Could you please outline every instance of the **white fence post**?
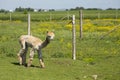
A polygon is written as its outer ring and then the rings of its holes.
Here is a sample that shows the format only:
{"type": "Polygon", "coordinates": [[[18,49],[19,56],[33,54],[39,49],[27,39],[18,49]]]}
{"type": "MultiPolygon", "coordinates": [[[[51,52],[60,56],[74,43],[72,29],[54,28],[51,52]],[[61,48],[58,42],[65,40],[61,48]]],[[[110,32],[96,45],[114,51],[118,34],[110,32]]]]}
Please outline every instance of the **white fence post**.
{"type": "Polygon", "coordinates": [[[30,35],[30,14],[28,14],[28,35],[30,35]]]}
{"type": "Polygon", "coordinates": [[[73,15],[72,18],[72,59],[75,60],[76,60],[76,36],[75,23],[75,15],[73,15]]]}

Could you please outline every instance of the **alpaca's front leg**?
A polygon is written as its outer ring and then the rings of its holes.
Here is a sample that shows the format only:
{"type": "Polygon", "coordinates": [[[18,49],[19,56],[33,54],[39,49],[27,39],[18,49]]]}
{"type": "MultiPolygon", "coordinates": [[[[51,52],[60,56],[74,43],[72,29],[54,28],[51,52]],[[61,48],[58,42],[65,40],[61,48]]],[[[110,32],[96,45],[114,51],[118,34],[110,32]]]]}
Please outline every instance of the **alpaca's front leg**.
{"type": "Polygon", "coordinates": [[[41,50],[38,50],[38,55],[40,64],[43,69],[45,66],[43,61],[42,54],[41,50]]]}
{"type": "Polygon", "coordinates": [[[30,50],[30,54],[27,66],[30,67],[32,63],[34,55],[35,50],[33,48],[30,50]]]}

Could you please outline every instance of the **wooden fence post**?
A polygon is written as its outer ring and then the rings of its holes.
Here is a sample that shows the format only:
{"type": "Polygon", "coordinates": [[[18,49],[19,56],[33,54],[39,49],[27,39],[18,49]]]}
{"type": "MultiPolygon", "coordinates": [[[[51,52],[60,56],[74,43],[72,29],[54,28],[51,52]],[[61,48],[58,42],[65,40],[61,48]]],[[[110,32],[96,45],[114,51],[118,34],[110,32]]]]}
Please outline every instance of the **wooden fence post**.
{"type": "Polygon", "coordinates": [[[30,35],[30,14],[28,14],[28,35],[30,35]]]}
{"type": "Polygon", "coordinates": [[[79,13],[80,15],[80,39],[84,38],[83,37],[83,35],[82,30],[83,32],[82,25],[83,24],[82,17],[82,11],[81,9],[79,13]]]}
{"type": "Polygon", "coordinates": [[[76,36],[75,23],[75,15],[73,15],[72,18],[72,59],[75,60],[76,60],[76,36]]]}
{"type": "Polygon", "coordinates": [[[12,21],[12,16],[11,15],[12,13],[10,11],[10,21],[12,21]]]}
{"type": "Polygon", "coordinates": [[[118,16],[118,11],[116,9],[116,16],[115,16],[117,20],[118,16]]]}
{"type": "Polygon", "coordinates": [[[50,23],[52,20],[52,14],[50,12],[50,23]]]}
{"type": "Polygon", "coordinates": [[[67,11],[67,18],[69,21],[69,15],[70,17],[69,12],[69,11],[67,11]]]}
{"type": "Polygon", "coordinates": [[[100,19],[100,13],[98,13],[98,19],[100,19]]]}

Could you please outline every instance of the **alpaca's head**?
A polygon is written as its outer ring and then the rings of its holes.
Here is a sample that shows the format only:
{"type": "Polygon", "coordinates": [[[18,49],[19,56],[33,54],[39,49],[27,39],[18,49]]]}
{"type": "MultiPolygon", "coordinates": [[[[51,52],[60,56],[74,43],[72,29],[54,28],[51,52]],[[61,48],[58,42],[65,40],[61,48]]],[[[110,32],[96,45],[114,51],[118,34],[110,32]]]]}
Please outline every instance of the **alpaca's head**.
{"type": "Polygon", "coordinates": [[[55,35],[54,32],[50,31],[47,31],[47,36],[50,40],[54,39],[55,35]]]}

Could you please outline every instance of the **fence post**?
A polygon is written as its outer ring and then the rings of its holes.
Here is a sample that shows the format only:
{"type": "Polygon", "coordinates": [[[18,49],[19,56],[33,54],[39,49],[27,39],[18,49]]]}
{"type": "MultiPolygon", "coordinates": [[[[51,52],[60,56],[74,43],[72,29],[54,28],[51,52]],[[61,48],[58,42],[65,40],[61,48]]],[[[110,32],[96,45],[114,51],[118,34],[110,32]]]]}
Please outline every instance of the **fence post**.
{"type": "Polygon", "coordinates": [[[83,24],[82,17],[82,10],[79,11],[80,17],[80,39],[84,38],[83,37],[82,30],[83,30],[82,25],[83,24]]]}
{"type": "Polygon", "coordinates": [[[52,20],[52,14],[50,12],[50,23],[52,20]]]}
{"type": "Polygon", "coordinates": [[[115,16],[117,20],[118,16],[118,11],[116,9],[116,16],[115,16]]]}
{"type": "Polygon", "coordinates": [[[72,59],[75,60],[76,60],[76,36],[75,23],[75,15],[73,15],[72,18],[72,59]]]}
{"type": "Polygon", "coordinates": [[[30,14],[28,14],[28,35],[30,35],[30,14]]]}
{"type": "Polygon", "coordinates": [[[98,13],[98,19],[100,19],[100,13],[98,13]]]}
{"type": "Polygon", "coordinates": [[[69,21],[69,11],[67,11],[67,17],[69,21]]]}
{"type": "Polygon", "coordinates": [[[10,22],[12,19],[11,13],[12,14],[10,11],[10,22]]]}

